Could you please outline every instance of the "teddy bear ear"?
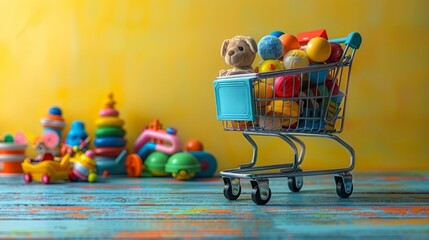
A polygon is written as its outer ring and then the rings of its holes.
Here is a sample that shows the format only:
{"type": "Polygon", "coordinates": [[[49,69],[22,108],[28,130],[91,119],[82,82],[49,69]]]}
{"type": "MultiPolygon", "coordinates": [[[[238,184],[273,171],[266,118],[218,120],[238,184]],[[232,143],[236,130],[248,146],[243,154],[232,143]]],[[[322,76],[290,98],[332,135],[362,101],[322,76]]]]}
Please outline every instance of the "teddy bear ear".
{"type": "Polygon", "coordinates": [[[251,37],[248,36],[245,38],[247,43],[250,47],[250,48],[253,53],[257,53],[257,44],[255,40],[251,37]]]}
{"type": "Polygon", "coordinates": [[[229,44],[230,39],[226,39],[225,41],[224,39],[221,49],[221,55],[223,58],[226,54],[227,48],[229,44]]]}

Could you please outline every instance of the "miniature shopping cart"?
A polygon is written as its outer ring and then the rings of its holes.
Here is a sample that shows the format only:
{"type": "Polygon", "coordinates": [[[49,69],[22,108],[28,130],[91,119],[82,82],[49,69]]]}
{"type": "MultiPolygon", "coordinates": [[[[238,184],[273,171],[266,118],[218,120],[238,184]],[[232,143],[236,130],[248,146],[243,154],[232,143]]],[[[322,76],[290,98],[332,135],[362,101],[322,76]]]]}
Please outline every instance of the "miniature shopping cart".
{"type": "Polygon", "coordinates": [[[352,193],[353,187],[351,171],[355,164],[355,156],[353,148],[336,135],[343,131],[351,68],[356,50],[360,47],[361,37],[359,33],[353,32],[344,38],[328,40],[332,42],[340,43],[343,48],[343,53],[339,61],[327,64],[311,65],[307,67],[269,72],[218,77],[214,82],[217,119],[222,121],[223,128],[227,131],[240,131],[253,148],[253,155],[250,163],[241,165],[234,169],[225,170],[220,172],[224,182],[224,195],[226,199],[235,200],[241,195],[240,179],[249,179],[252,187],[251,197],[254,203],[261,205],[268,203],[271,197],[271,191],[269,185],[269,178],[288,178],[289,189],[293,192],[299,192],[303,185],[303,177],[313,175],[335,174],[336,191],[339,197],[348,198],[352,193]],[[348,167],[333,169],[304,171],[300,166],[303,162],[306,147],[300,137],[314,137],[332,139],[347,150],[350,155],[348,167]],[[260,166],[256,166],[258,151],[258,147],[252,136],[261,136],[278,137],[289,145],[294,154],[293,161],[286,163],[260,166]]]}

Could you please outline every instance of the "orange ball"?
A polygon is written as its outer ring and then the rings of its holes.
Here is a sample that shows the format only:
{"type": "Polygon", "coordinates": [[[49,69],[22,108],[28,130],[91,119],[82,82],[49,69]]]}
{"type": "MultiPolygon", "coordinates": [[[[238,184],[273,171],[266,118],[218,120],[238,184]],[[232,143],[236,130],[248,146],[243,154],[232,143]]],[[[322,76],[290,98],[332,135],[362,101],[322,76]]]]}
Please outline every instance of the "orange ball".
{"type": "Polygon", "coordinates": [[[295,36],[291,34],[285,33],[279,37],[279,39],[282,43],[283,47],[283,52],[282,56],[283,56],[289,51],[295,49],[300,49],[300,44],[298,40],[295,36]]]}
{"type": "Polygon", "coordinates": [[[193,139],[188,141],[187,142],[185,148],[186,151],[203,151],[203,144],[198,140],[193,139]]]}
{"type": "Polygon", "coordinates": [[[273,98],[274,94],[273,93],[273,89],[272,85],[266,83],[261,81],[261,82],[256,83],[254,86],[254,95],[256,99],[257,97],[260,106],[265,106],[270,102],[270,98],[273,98]],[[267,99],[265,100],[260,100],[262,99],[267,99]]]}

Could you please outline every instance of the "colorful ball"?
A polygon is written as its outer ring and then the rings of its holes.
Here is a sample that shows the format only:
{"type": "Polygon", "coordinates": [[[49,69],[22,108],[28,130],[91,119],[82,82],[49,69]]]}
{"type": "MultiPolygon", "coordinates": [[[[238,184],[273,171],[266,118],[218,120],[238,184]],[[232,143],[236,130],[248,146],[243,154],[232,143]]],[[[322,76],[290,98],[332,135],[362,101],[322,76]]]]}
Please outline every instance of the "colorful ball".
{"type": "Polygon", "coordinates": [[[295,36],[291,34],[285,33],[279,37],[279,39],[282,43],[283,47],[283,52],[282,56],[283,56],[291,50],[300,48],[300,44],[298,40],[295,36]]]}
{"type": "Polygon", "coordinates": [[[331,63],[338,62],[341,58],[343,54],[343,49],[340,44],[334,42],[330,42],[331,48],[331,53],[327,61],[329,63],[331,63]]]}
{"type": "Polygon", "coordinates": [[[185,150],[189,152],[192,151],[202,151],[203,149],[203,145],[201,141],[193,139],[192,139],[188,141],[187,142],[185,148],[185,150]]]}
{"type": "Polygon", "coordinates": [[[334,96],[338,95],[340,90],[339,89],[338,81],[335,81],[335,82],[331,79],[327,79],[325,82],[325,84],[329,91],[331,91],[331,89],[333,89],[332,91],[332,95],[334,96]]]}
{"type": "Polygon", "coordinates": [[[286,53],[286,54],[283,59],[283,64],[285,69],[292,69],[305,67],[309,65],[309,60],[306,54],[303,50],[295,49],[293,49],[286,53]]]}
{"type": "Polygon", "coordinates": [[[320,37],[315,37],[310,40],[307,45],[305,50],[308,57],[311,61],[316,62],[322,62],[326,61],[329,57],[331,53],[331,46],[329,42],[324,38],[320,37]]]}
{"type": "Polygon", "coordinates": [[[273,90],[272,85],[268,84],[264,82],[260,81],[254,85],[254,95],[259,104],[258,108],[259,107],[262,107],[267,105],[270,101],[270,98],[273,98],[273,90]],[[261,100],[264,99],[266,100],[261,100]]]}
{"type": "MultiPolygon", "coordinates": [[[[328,69],[324,69],[326,70],[323,70],[311,72],[308,73],[308,77],[311,83],[317,85],[323,84],[327,78],[329,74],[329,70],[328,69]]],[[[313,63],[310,65],[324,65],[324,63],[313,63]]]]}
{"type": "Polygon", "coordinates": [[[279,58],[282,55],[283,51],[283,46],[281,41],[277,37],[270,35],[265,35],[258,43],[258,53],[263,60],[267,60],[272,59],[274,60],[279,58]]]}
{"type": "Polygon", "coordinates": [[[299,75],[288,75],[284,76],[280,76],[275,78],[274,87],[274,89],[276,97],[288,98],[293,97],[299,96],[300,92],[301,83],[299,75]]]}
{"type": "Polygon", "coordinates": [[[269,34],[269,35],[277,37],[277,38],[284,34],[284,32],[280,31],[274,31],[269,34]]]}
{"type": "Polygon", "coordinates": [[[281,70],[284,70],[284,67],[282,62],[277,60],[271,59],[267,60],[266,60],[261,63],[260,64],[258,70],[259,73],[265,72],[269,72],[281,70]]]}

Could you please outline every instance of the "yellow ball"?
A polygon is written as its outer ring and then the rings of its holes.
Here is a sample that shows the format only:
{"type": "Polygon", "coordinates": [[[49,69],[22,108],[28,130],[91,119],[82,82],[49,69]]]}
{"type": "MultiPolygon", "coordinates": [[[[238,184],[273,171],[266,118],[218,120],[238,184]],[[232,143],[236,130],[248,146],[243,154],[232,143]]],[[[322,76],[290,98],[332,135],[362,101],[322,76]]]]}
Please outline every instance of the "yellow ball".
{"type": "Polygon", "coordinates": [[[324,38],[320,37],[315,37],[310,40],[307,45],[305,49],[305,51],[309,59],[314,62],[322,62],[326,61],[329,57],[331,53],[331,46],[329,42],[324,38]]]}
{"type": "Polygon", "coordinates": [[[266,60],[261,63],[260,62],[259,68],[259,72],[261,73],[265,72],[269,72],[281,70],[284,70],[283,62],[276,60],[269,59],[271,60],[266,60]]]}

